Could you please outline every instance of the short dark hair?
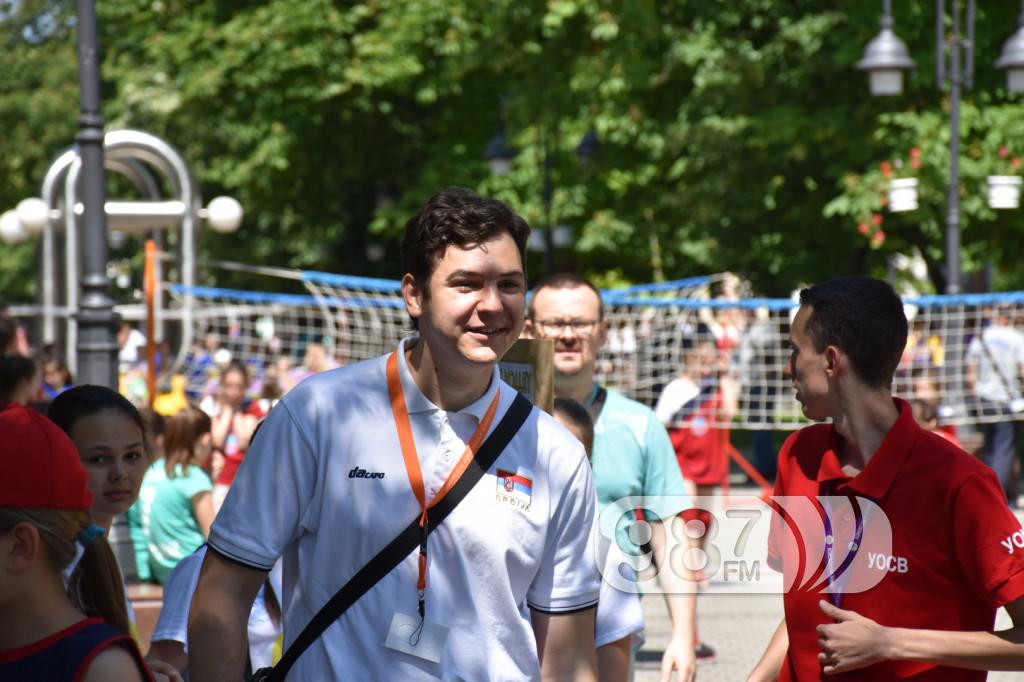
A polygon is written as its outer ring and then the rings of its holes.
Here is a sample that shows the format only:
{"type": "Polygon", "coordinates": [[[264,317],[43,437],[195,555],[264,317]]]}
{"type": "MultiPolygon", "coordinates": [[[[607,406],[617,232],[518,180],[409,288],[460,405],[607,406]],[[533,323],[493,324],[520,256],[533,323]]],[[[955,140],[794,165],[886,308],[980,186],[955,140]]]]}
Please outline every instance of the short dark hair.
{"type": "Polygon", "coordinates": [[[838,346],[849,358],[858,377],[868,385],[874,387],[889,387],[905,347],[908,333],[908,324],[901,300],[890,285],[884,281],[861,276],[832,279],[800,291],[800,303],[812,309],[807,321],[806,330],[817,351],[822,353],[828,345],[838,346]]]}
{"type": "Polygon", "coordinates": [[[5,314],[0,314],[0,356],[6,354],[9,348],[13,346],[17,336],[17,330],[18,326],[15,320],[11,317],[5,314]]]}
{"type": "Polygon", "coordinates": [[[571,399],[558,397],[554,399],[553,414],[557,417],[562,417],[565,421],[578,429],[583,438],[582,442],[589,457],[592,453],[594,436],[594,426],[593,419],[588,410],[580,403],[571,399]]]}
{"type": "Polygon", "coordinates": [[[528,306],[527,317],[531,321],[534,317],[534,300],[539,292],[545,288],[558,289],[573,289],[581,287],[588,288],[595,293],[599,302],[599,320],[604,320],[604,307],[603,298],[599,289],[584,275],[574,272],[561,272],[547,275],[540,280],[533,289],[528,306]]]}
{"type": "Polygon", "coordinates": [[[16,354],[9,354],[5,356],[0,354],[0,407],[11,399],[12,395],[21,383],[32,380],[39,371],[39,367],[33,358],[16,354]]]}
{"type": "MultiPolygon", "coordinates": [[[[401,247],[402,271],[412,276],[425,297],[429,297],[429,279],[449,246],[465,248],[481,244],[498,236],[503,232],[508,232],[517,246],[525,275],[526,265],[526,244],[531,230],[527,222],[505,203],[495,199],[482,197],[468,188],[450,187],[435,193],[429,200],[406,224],[401,247]]],[[[417,320],[413,320],[413,329],[418,328],[417,320]]]]}

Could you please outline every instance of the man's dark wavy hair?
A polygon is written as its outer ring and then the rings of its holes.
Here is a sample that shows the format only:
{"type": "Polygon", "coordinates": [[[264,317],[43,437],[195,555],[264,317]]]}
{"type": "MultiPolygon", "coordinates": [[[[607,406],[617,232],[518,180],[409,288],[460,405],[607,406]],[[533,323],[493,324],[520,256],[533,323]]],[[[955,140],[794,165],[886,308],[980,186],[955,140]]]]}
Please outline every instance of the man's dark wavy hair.
{"type": "MultiPolygon", "coordinates": [[[[530,230],[525,220],[506,204],[498,200],[482,197],[468,188],[452,187],[439,191],[407,222],[401,246],[402,271],[412,275],[425,298],[429,298],[429,279],[449,246],[465,248],[480,244],[498,236],[504,231],[509,233],[518,248],[525,275],[526,265],[526,245],[530,230]]],[[[413,329],[418,327],[417,320],[413,320],[413,329]]]]}
{"type": "Polygon", "coordinates": [[[850,359],[856,373],[865,384],[874,387],[889,387],[906,344],[908,333],[908,325],[901,300],[890,285],[884,281],[862,276],[835,278],[800,291],[800,303],[813,309],[807,321],[806,330],[817,351],[822,353],[829,344],[840,348],[850,359]]]}

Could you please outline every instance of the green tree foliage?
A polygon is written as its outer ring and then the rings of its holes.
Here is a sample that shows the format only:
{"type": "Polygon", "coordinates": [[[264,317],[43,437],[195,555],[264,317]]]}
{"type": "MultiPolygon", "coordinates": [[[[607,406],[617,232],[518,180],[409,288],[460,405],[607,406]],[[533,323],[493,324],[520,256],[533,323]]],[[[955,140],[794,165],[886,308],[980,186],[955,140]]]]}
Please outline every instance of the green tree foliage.
{"type": "MultiPolygon", "coordinates": [[[[729,269],[749,277],[761,293],[783,294],[796,284],[843,272],[883,272],[888,252],[917,244],[935,263],[942,260],[942,129],[947,103],[933,82],[934,3],[918,0],[897,3],[896,29],[920,65],[904,97],[873,101],[855,63],[878,28],[879,8],[872,3],[654,0],[409,0],[230,2],[223,0],[119,0],[100,3],[106,125],[145,129],[172,142],[187,159],[207,199],[223,192],[238,197],[247,210],[242,233],[204,236],[204,255],[263,264],[397,277],[397,237],[410,213],[440,186],[466,185],[511,201],[535,227],[545,226],[544,161],[549,159],[553,190],[550,222],[571,226],[578,239],[558,255],[559,266],[584,268],[609,281],[648,281],[656,276],[651,247],[659,247],[665,277],[729,269]],[[916,147],[930,174],[921,212],[894,219],[882,211],[875,169],[916,147]],[[482,152],[500,125],[519,152],[509,175],[491,177],[482,152]],[[885,215],[886,242],[864,238],[857,226],[874,214],[885,215]],[[601,146],[596,158],[582,160],[575,149],[587,131],[596,131],[601,146]],[[372,241],[387,247],[384,261],[369,262],[365,247],[372,241]]],[[[0,206],[35,193],[50,158],[74,139],[77,103],[74,3],[10,0],[0,15],[4,48],[0,53],[0,206]],[[44,14],[57,18],[34,32],[26,27],[44,14]]],[[[1011,262],[1023,219],[987,211],[976,185],[992,152],[1020,149],[1019,114],[990,65],[1015,23],[1013,3],[983,3],[978,12],[978,84],[965,107],[964,186],[968,264],[1011,262]]],[[[4,248],[0,295],[31,294],[32,247],[4,248]]],[[[221,277],[216,284],[244,285],[246,280],[221,277]]]]}

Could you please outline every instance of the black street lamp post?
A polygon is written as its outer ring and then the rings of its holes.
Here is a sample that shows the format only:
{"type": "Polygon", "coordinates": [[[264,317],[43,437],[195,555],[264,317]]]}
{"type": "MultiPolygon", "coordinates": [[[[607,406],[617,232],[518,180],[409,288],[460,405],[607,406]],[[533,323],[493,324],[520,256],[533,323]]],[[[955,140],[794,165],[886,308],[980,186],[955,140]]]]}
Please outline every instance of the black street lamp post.
{"type": "Polygon", "coordinates": [[[82,295],[76,315],[79,332],[77,348],[79,383],[102,385],[116,389],[118,381],[116,328],[119,316],[114,312],[110,281],[106,274],[108,250],[105,207],[106,191],[103,120],[101,110],[100,77],[96,0],[77,0],[77,19],[80,91],[80,115],[77,139],[82,167],[83,236],[82,241],[82,295]]]}

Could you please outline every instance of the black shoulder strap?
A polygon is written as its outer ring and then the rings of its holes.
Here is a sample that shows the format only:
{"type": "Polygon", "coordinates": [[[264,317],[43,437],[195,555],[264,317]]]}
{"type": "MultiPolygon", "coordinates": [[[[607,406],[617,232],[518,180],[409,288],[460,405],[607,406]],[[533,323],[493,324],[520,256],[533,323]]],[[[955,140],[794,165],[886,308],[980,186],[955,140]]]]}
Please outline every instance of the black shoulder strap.
{"type": "MultiPolygon", "coordinates": [[[[401,534],[375,556],[339,590],[312,619],[287,650],[267,678],[272,682],[283,682],[289,670],[303,652],[336,620],[352,605],[419,546],[420,538],[419,514],[401,534]]],[[[533,406],[522,394],[517,394],[515,400],[499,423],[478,450],[469,466],[450,491],[437,505],[431,508],[428,520],[428,534],[439,526],[483,476],[516,434],[529,415],[533,406]]]]}

